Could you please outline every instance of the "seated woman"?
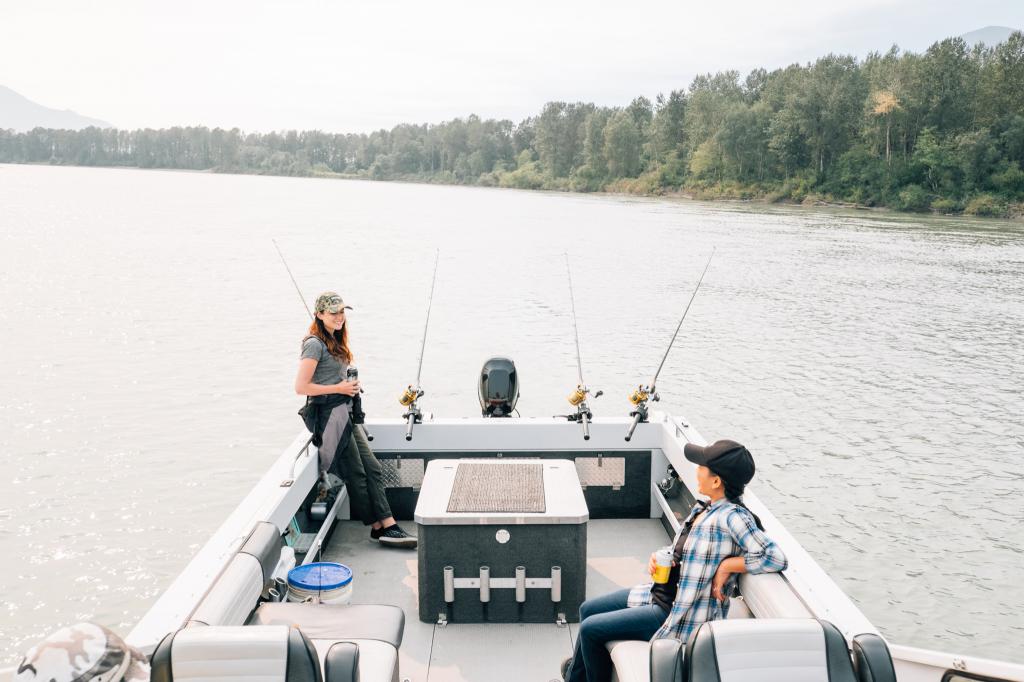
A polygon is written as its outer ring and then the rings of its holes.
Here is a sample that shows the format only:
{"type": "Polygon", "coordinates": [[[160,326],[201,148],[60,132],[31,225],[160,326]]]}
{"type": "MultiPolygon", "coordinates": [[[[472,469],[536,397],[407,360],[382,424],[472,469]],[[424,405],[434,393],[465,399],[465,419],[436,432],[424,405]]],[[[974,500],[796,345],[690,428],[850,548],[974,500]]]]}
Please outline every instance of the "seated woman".
{"type": "MultiPolygon", "coordinates": [[[[565,660],[562,666],[562,679],[574,682],[606,682],[611,679],[612,664],[605,643],[615,640],[642,640],[673,637],[685,642],[703,622],[724,618],[728,611],[728,595],[734,586],[735,574],[774,572],[786,569],[787,561],[781,550],[764,532],[759,519],[742,504],[741,495],[755,472],[753,457],[744,446],[729,440],[720,440],[708,446],[686,445],[684,451],[686,458],[697,465],[698,492],[708,497],[710,501],[698,501],[673,540],[673,565],[666,583],[648,583],[585,601],[580,608],[580,626],[573,657],[565,660]]],[[[649,568],[652,577],[655,572],[655,557],[652,553],[649,568]]]]}
{"type": "Polygon", "coordinates": [[[351,504],[352,516],[371,526],[371,538],[388,547],[416,548],[417,540],[402,529],[394,519],[385,494],[381,465],[375,456],[362,429],[354,426],[352,418],[352,399],[361,389],[357,380],[343,380],[352,361],[345,310],[350,308],[336,292],[326,292],[317,297],[314,317],[302,345],[300,362],[295,384],[296,393],[312,398],[308,406],[317,413],[311,418],[314,444],[318,445],[321,476],[326,479],[326,473],[333,473],[345,482],[351,504]]]}

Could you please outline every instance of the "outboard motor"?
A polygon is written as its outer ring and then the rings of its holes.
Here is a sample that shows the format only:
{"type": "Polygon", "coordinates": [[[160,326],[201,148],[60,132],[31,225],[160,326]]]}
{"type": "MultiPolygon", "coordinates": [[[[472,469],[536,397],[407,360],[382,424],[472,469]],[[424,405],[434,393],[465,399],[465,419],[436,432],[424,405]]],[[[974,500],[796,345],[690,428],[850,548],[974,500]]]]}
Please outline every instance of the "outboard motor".
{"type": "Polygon", "coordinates": [[[478,393],[483,417],[509,417],[515,408],[519,395],[517,370],[512,359],[500,357],[494,357],[485,362],[482,369],[478,387],[478,393]]]}

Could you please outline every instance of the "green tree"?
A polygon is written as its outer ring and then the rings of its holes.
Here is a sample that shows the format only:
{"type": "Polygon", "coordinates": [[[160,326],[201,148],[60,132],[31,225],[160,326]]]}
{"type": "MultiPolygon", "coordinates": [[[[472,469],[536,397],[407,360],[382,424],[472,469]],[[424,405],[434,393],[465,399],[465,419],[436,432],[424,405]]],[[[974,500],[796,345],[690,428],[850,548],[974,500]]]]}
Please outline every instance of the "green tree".
{"type": "Polygon", "coordinates": [[[607,160],[609,172],[612,177],[635,177],[640,171],[641,135],[634,118],[628,111],[618,111],[610,119],[604,129],[604,155],[607,160]]]}

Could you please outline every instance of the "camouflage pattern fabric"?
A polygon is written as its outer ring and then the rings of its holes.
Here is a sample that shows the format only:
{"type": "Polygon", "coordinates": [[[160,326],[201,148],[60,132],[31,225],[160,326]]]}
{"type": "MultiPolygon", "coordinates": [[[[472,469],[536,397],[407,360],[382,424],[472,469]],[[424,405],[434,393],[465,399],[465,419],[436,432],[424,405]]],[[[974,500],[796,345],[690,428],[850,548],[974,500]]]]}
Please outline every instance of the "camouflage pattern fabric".
{"type": "Polygon", "coordinates": [[[13,679],[17,682],[144,682],[150,680],[150,666],[145,655],[127,644],[116,634],[104,627],[93,623],[83,622],[57,631],[29,650],[17,668],[13,679]]]}
{"type": "Polygon", "coordinates": [[[336,313],[344,309],[353,309],[346,305],[340,295],[335,292],[329,291],[320,294],[316,300],[315,309],[317,313],[325,312],[336,313]]]}

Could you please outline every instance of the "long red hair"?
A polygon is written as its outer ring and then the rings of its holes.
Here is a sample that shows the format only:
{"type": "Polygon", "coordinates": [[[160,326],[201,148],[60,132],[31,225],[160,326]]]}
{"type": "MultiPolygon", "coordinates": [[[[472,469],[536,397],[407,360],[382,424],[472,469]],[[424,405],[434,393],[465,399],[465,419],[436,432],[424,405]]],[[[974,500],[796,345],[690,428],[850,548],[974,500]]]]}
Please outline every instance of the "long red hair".
{"type": "Polygon", "coordinates": [[[340,330],[330,335],[323,323],[319,318],[314,316],[313,320],[308,330],[309,334],[315,336],[323,342],[331,355],[342,360],[347,364],[352,364],[353,357],[349,347],[348,338],[348,325],[347,320],[340,330]]]}

